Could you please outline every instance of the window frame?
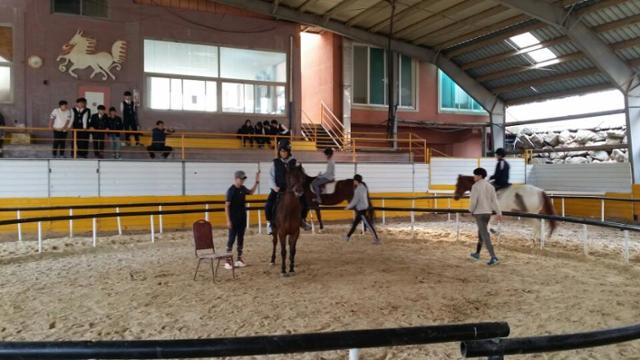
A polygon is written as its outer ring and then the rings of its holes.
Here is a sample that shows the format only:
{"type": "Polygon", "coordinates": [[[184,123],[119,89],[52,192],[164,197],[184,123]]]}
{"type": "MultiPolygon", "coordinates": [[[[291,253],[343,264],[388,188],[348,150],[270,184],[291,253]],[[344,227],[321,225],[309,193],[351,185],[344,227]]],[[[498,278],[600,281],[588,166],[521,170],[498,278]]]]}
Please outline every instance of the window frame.
{"type": "MultiPolygon", "coordinates": [[[[442,90],[441,86],[442,76],[447,74],[439,68],[437,70],[438,74],[437,78],[438,108],[438,114],[456,114],[478,116],[488,116],[489,114],[484,108],[481,110],[457,109],[447,108],[442,107],[442,90]]],[[[465,92],[466,95],[470,97],[473,101],[477,103],[481,106],[477,101],[456,83],[452,78],[453,83],[465,92]]]]}
{"type": "Polygon", "coordinates": [[[80,16],[95,19],[111,19],[111,8],[108,0],[104,0],[106,7],[106,12],[105,16],[86,15],[83,11],[84,5],[83,6],[84,0],[80,0],[80,13],[76,14],[76,13],[61,12],[55,11],[55,0],[50,0],[50,13],[53,14],[67,16],[80,16]]]}
{"type": "MultiPolygon", "coordinates": [[[[355,66],[355,47],[363,47],[367,49],[367,55],[366,64],[367,68],[366,85],[366,91],[367,103],[352,102],[352,108],[358,109],[382,111],[388,109],[387,99],[388,101],[387,70],[388,55],[386,57],[386,49],[361,43],[354,43],[351,48],[352,56],[352,66],[355,66]],[[370,93],[371,89],[370,82],[370,61],[371,57],[370,52],[371,48],[381,49],[384,50],[384,61],[385,75],[384,98],[385,104],[370,104],[370,93]]],[[[401,65],[398,66],[397,80],[398,102],[398,111],[407,112],[419,112],[418,101],[419,97],[418,92],[417,80],[419,75],[419,62],[412,57],[405,55],[411,58],[412,70],[412,95],[414,106],[408,106],[400,105],[401,99],[401,65]]],[[[354,73],[352,70],[351,75],[352,88],[355,84],[354,77],[354,73]]],[[[399,63],[402,55],[403,54],[397,53],[399,63]]]]}
{"type": "Polygon", "coordinates": [[[15,48],[16,40],[15,29],[14,24],[10,23],[1,23],[0,21],[0,26],[10,28],[12,41],[12,59],[9,61],[0,61],[0,67],[9,67],[9,74],[10,78],[9,85],[9,100],[0,100],[0,104],[14,104],[15,100],[15,85],[16,85],[14,60],[13,59],[15,56],[15,48]]]}
{"type": "Polygon", "coordinates": [[[290,76],[289,65],[291,60],[288,52],[269,49],[230,46],[218,43],[212,43],[188,41],[182,41],[164,38],[146,37],[141,38],[142,60],[144,83],[143,109],[150,111],[178,113],[247,115],[254,117],[263,117],[267,118],[282,117],[286,117],[289,111],[289,103],[288,99],[289,93],[290,76]],[[217,71],[218,77],[200,76],[147,72],[145,71],[144,66],[145,55],[144,52],[144,40],[163,41],[187,44],[213,46],[216,47],[217,55],[217,71]],[[151,99],[150,78],[155,77],[173,79],[211,81],[216,82],[216,110],[212,111],[165,109],[155,109],[150,107],[151,99]],[[286,76],[286,82],[280,82],[236,79],[221,77],[221,53],[220,48],[228,48],[248,50],[255,50],[274,53],[285,54],[286,67],[287,71],[286,76]],[[285,93],[285,107],[283,113],[271,114],[267,114],[252,112],[243,112],[223,111],[222,100],[222,83],[239,83],[257,86],[259,85],[280,86],[284,87],[285,93]]]}

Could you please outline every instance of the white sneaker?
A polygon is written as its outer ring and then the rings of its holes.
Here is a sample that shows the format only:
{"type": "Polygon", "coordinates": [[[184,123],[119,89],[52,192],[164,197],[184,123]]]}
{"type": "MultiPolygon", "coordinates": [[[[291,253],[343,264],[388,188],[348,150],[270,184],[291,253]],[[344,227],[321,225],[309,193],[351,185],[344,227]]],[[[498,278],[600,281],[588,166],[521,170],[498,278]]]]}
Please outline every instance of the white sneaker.
{"type": "Polygon", "coordinates": [[[273,233],[273,229],[271,224],[270,222],[267,226],[267,235],[272,235],[273,233]]]}
{"type": "Polygon", "coordinates": [[[235,267],[237,268],[241,268],[246,267],[246,263],[241,258],[239,259],[235,262],[235,267]]]}
{"type": "Polygon", "coordinates": [[[343,239],[348,242],[349,240],[350,242],[350,237],[346,235],[345,235],[343,239]]]}
{"type": "Polygon", "coordinates": [[[232,263],[231,265],[229,262],[226,262],[224,266],[226,268],[224,269],[231,270],[233,269],[232,263]]]}

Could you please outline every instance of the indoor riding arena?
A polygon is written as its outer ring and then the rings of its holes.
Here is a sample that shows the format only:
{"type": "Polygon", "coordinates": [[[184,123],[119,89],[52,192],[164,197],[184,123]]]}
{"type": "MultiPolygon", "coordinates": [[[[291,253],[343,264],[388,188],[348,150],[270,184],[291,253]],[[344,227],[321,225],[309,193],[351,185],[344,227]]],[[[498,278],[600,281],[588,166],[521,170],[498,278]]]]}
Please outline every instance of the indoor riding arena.
{"type": "Polygon", "coordinates": [[[381,0],[0,0],[0,355],[0,359],[465,359],[640,359],[640,77],[640,1],[618,0],[381,0]]]}

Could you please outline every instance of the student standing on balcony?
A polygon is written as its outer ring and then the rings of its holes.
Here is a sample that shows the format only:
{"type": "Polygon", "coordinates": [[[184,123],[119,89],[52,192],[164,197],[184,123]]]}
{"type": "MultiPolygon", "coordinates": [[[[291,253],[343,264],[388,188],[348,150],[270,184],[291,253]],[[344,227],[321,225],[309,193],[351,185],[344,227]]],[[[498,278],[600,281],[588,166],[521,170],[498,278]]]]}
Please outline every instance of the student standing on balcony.
{"type": "Polygon", "coordinates": [[[74,146],[77,152],[77,156],[81,158],[87,158],[88,154],[89,134],[89,123],[91,115],[90,110],[86,106],[87,102],[85,98],[78,98],[76,101],[76,106],[72,109],[73,121],[73,128],[75,131],[75,136],[76,140],[74,146]]]}
{"type": "Polygon", "coordinates": [[[133,102],[132,97],[132,93],[129,91],[125,91],[123,95],[124,96],[121,105],[120,111],[122,115],[123,121],[124,130],[131,130],[131,132],[126,133],[125,140],[128,144],[132,135],[135,139],[136,146],[143,146],[140,142],[140,136],[138,132],[139,128],[137,112],[137,105],[133,102]]]}
{"type": "MultiPolygon", "coordinates": [[[[98,113],[91,116],[89,127],[94,130],[105,130],[107,123],[107,116],[105,112],[106,109],[104,105],[100,105],[97,107],[98,113]]],[[[96,158],[103,158],[104,145],[105,141],[105,131],[96,131],[92,133],[92,138],[94,153],[96,158]]]]}
{"type": "Polygon", "coordinates": [[[121,143],[121,132],[119,132],[123,130],[123,121],[117,114],[116,107],[110,107],[109,111],[109,115],[107,119],[107,129],[114,131],[116,131],[108,134],[110,140],[111,146],[112,155],[114,159],[120,159],[121,157],[120,153],[121,143]]]}
{"type": "Polygon", "coordinates": [[[65,158],[65,151],[67,134],[67,130],[71,127],[72,121],[72,116],[71,112],[68,108],[68,103],[64,100],[59,101],[59,106],[52,111],[49,118],[49,127],[53,132],[53,159],[58,157],[65,158]]]}

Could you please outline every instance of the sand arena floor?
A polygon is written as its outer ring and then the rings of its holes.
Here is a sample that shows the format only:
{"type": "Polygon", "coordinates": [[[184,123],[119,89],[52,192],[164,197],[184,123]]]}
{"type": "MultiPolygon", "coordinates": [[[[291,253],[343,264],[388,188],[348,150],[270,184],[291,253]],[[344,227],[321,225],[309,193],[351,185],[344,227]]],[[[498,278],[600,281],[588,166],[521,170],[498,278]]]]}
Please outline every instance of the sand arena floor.
{"type": "MultiPolygon", "coordinates": [[[[224,268],[216,284],[212,284],[209,268],[204,266],[196,282],[192,280],[195,264],[191,234],[186,232],[160,234],[155,244],[150,243],[148,234],[100,237],[97,248],[91,248],[91,238],[46,240],[43,255],[34,254],[35,243],[31,241],[0,243],[0,340],[127,339],[161,339],[257,335],[486,321],[509,321],[513,337],[589,330],[638,323],[640,318],[640,237],[632,235],[631,265],[623,265],[620,247],[622,243],[620,232],[590,228],[589,256],[583,255],[579,226],[564,224],[542,250],[522,238],[529,233],[518,221],[503,224],[501,238],[494,244],[503,263],[491,269],[482,262],[473,262],[467,257],[475,241],[473,225],[465,217],[460,240],[456,242],[455,225],[440,218],[419,223],[413,236],[407,224],[389,224],[382,230],[383,246],[372,246],[369,237],[358,235],[349,244],[341,240],[348,225],[331,225],[324,234],[304,234],[298,244],[297,276],[281,279],[278,267],[268,266],[272,243],[265,235],[250,235],[245,242],[246,258],[250,266],[239,271],[237,281],[224,268]]],[[[460,359],[458,343],[363,350],[362,359],[460,359]]],[[[640,359],[640,341],[610,347],[515,358],[560,359],[640,359]]],[[[346,351],[268,357],[272,359],[346,359],[346,351]]],[[[218,229],[215,243],[222,249],[224,233],[218,229]]]]}

